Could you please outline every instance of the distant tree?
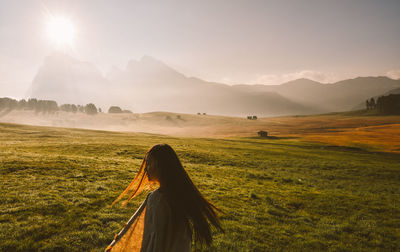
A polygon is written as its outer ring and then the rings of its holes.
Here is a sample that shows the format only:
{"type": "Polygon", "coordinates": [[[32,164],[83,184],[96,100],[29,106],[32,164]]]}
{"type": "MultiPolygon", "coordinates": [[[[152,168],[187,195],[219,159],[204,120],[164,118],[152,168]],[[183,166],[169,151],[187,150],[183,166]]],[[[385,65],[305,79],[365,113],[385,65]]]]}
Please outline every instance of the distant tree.
{"type": "Polygon", "coordinates": [[[85,107],[81,105],[77,105],[79,106],[77,107],[79,112],[80,112],[84,113],[85,111],[85,107]]]}
{"type": "Polygon", "coordinates": [[[18,106],[18,102],[17,100],[6,97],[2,98],[0,98],[0,110],[5,110],[3,109],[11,110],[16,109],[18,106]]]}
{"type": "Polygon", "coordinates": [[[59,110],[57,103],[57,102],[50,100],[38,100],[35,108],[35,112],[37,113],[41,112],[44,113],[48,113],[52,114],[59,110]]]}
{"type": "Polygon", "coordinates": [[[252,118],[252,120],[257,120],[258,119],[257,116],[253,115],[252,118]]]}
{"type": "Polygon", "coordinates": [[[76,105],[74,104],[64,104],[60,106],[60,110],[68,112],[76,113],[78,109],[76,105]]]}
{"type": "Polygon", "coordinates": [[[383,113],[383,103],[382,98],[383,100],[382,96],[380,97],[378,97],[377,100],[377,109],[379,113],[383,113]]]}
{"type": "Polygon", "coordinates": [[[390,114],[396,115],[400,115],[400,94],[391,94],[387,96],[382,96],[377,99],[377,108],[380,113],[389,115],[390,114]]]}
{"type": "Polygon", "coordinates": [[[9,108],[10,109],[12,110],[17,108],[18,106],[18,101],[14,99],[10,99],[9,108]]]}
{"type": "Polygon", "coordinates": [[[177,115],[177,119],[181,119],[181,116],[179,115],[177,115]]]}
{"type": "Polygon", "coordinates": [[[27,101],[25,99],[21,99],[18,103],[18,109],[22,110],[27,109],[27,101]]]}
{"type": "Polygon", "coordinates": [[[108,113],[121,113],[123,112],[121,108],[117,106],[111,106],[108,111],[108,113]]]}
{"type": "Polygon", "coordinates": [[[377,105],[375,100],[372,96],[372,98],[366,100],[366,106],[367,110],[369,110],[376,109],[377,107],[377,105]]]}
{"type": "Polygon", "coordinates": [[[6,109],[6,98],[0,98],[0,111],[4,109],[5,107],[6,109]]]}
{"type": "Polygon", "coordinates": [[[134,113],[130,110],[123,110],[122,113],[134,113]]]}
{"type": "Polygon", "coordinates": [[[366,102],[366,106],[367,110],[370,110],[370,102],[367,98],[366,102]]]}
{"type": "Polygon", "coordinates": [[[71,107],[71,112],[76,113],[78,110],[77,106],[74,104],[72,104],[71,107]]]}
{"type": "Polygon", "coordinates": [[[100,113],[102,113],[102,110],[99,106],[98,111],[100,113]]]}
{"type": "Polygon", "coordinates": [[[93,115],[97,114],[97,110],[96,106],[92,103],[90,103],[86,105],[84,111],[85,109],[85,113],[89,115],[93,115]]]}
{"type": "Polygon", "coordinates": [[[369,101],[371,109],[375,109],[376,107],[376,103],[374,98],[373,97],[370,99],[370,103],[369,101]]]}
{"type": "Polygon", "coordinates": [[[72,112],[72,104],[62,104],[60,107],[60,109],[61,111],[72,112]]]}
{"type": "Polygon", "coordinates": [[[29,99],[27,103],[28,103],[27,106],[29,110],[35,110],[38,102],[37,99],[33,98],[29,99]]]}
{"type": "Polygon", "coordinates": [[[37,100],[37,104],[36,102],[35,107],[34,109],[35,113],[39,113],[43,111],[44,109],[44,105],[42,100],[37,100]]]}
{"type": "Polygon", "coordinates": [[[59,110],[57,102],[52,100],[46,100],[45,103],[46,101],[46,105],[47,113],[48,113],[52,114],[59,110]]]}

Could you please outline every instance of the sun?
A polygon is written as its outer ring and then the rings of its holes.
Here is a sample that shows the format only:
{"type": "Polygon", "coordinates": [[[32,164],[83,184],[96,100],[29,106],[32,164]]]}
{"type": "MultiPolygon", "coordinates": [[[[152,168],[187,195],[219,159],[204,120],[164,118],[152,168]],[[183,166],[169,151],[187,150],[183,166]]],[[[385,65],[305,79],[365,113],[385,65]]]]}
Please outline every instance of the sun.
{"type": "Polygon", "coordinates": [[[72,46],[74,38],[74,34],[75,32],[73,24],[70,19],[60,16],[52,16],[47,22],[47,24],[46,31],[48,39],[58,47],[63,47],[72,46]]]}

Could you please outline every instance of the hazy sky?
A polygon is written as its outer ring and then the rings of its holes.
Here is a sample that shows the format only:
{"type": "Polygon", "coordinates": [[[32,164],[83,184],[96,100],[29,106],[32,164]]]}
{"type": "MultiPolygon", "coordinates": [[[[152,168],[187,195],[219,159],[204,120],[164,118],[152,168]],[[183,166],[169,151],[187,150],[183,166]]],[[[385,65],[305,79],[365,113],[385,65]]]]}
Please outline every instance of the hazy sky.
{"type": "Polygon", "coordinates": [[[145,54],[161,60],[187,75],[218,82],[276,84],[295,78],[307,77],[324,83],[357,76],[389,75],[400,79],[400,0],[340,0],[244,1],[224,0],[180,1],[133,1],[68,0],[64,1],[0,0],[0,96],[17,96],[28,88],[44,57],[56,49],[46,36],[47,15],[63,16],[71,20],[76,31],[72,49],[73,56],[82,60],[92,62],[105,74],[113,64],[123,69],[130,59],[138,59],[145,54]]]}

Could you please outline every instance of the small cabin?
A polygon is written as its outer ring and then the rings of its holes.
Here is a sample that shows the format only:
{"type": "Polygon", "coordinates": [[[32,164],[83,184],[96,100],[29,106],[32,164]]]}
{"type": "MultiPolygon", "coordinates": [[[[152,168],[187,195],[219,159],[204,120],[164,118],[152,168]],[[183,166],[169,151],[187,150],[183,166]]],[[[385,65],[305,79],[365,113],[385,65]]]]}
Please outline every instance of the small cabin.
{"type": "Polygon", "coordinates": [[[257,116],[253,115],[247,116],[247,119],[250,120],[257,120],[258,119],[257,116]]]}
{"type": "Polygon", "coordinates": [[[268,132],[264,131],[259,131],[258,134],[259,137],[268,137],[268,132]]]}

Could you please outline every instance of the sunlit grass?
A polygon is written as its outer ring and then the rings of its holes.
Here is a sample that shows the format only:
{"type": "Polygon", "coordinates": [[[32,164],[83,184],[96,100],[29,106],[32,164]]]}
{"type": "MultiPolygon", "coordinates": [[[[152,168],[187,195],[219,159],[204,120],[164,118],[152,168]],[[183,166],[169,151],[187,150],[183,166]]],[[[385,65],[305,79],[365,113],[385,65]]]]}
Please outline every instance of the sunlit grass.
{"type": "Polygon", "coordinates": [[[346,146],[361,147],[361,148],[373,151],[380,151],[393,152],[400,153],[400,124],[392,124],[386,125],[364,127],[345,129],[342,131],[336,132],[316,133],[305,135],[304,138],[313,141],[315,141],[342,146],[346,146]]]}
{"type": "Polygon", "coordinates": [[[216,251],[335,250],[400,250],[400,198],[400,158],[398,154],[372,153],[357,149],[333,148],[296,139],[229,138],[219,139],[171,137],[156,135],[25,126],[10,124],[0,124],[0,251],[102,251],[136,209],[143,197],[136,199],[126,208],[108,207],[134,176],[147,149],[156,143],[168,143],[176,150],[189,174],[202,193],[225,212],[222,218],[225,234],[216,233],[214,247],[216,251]]]}

